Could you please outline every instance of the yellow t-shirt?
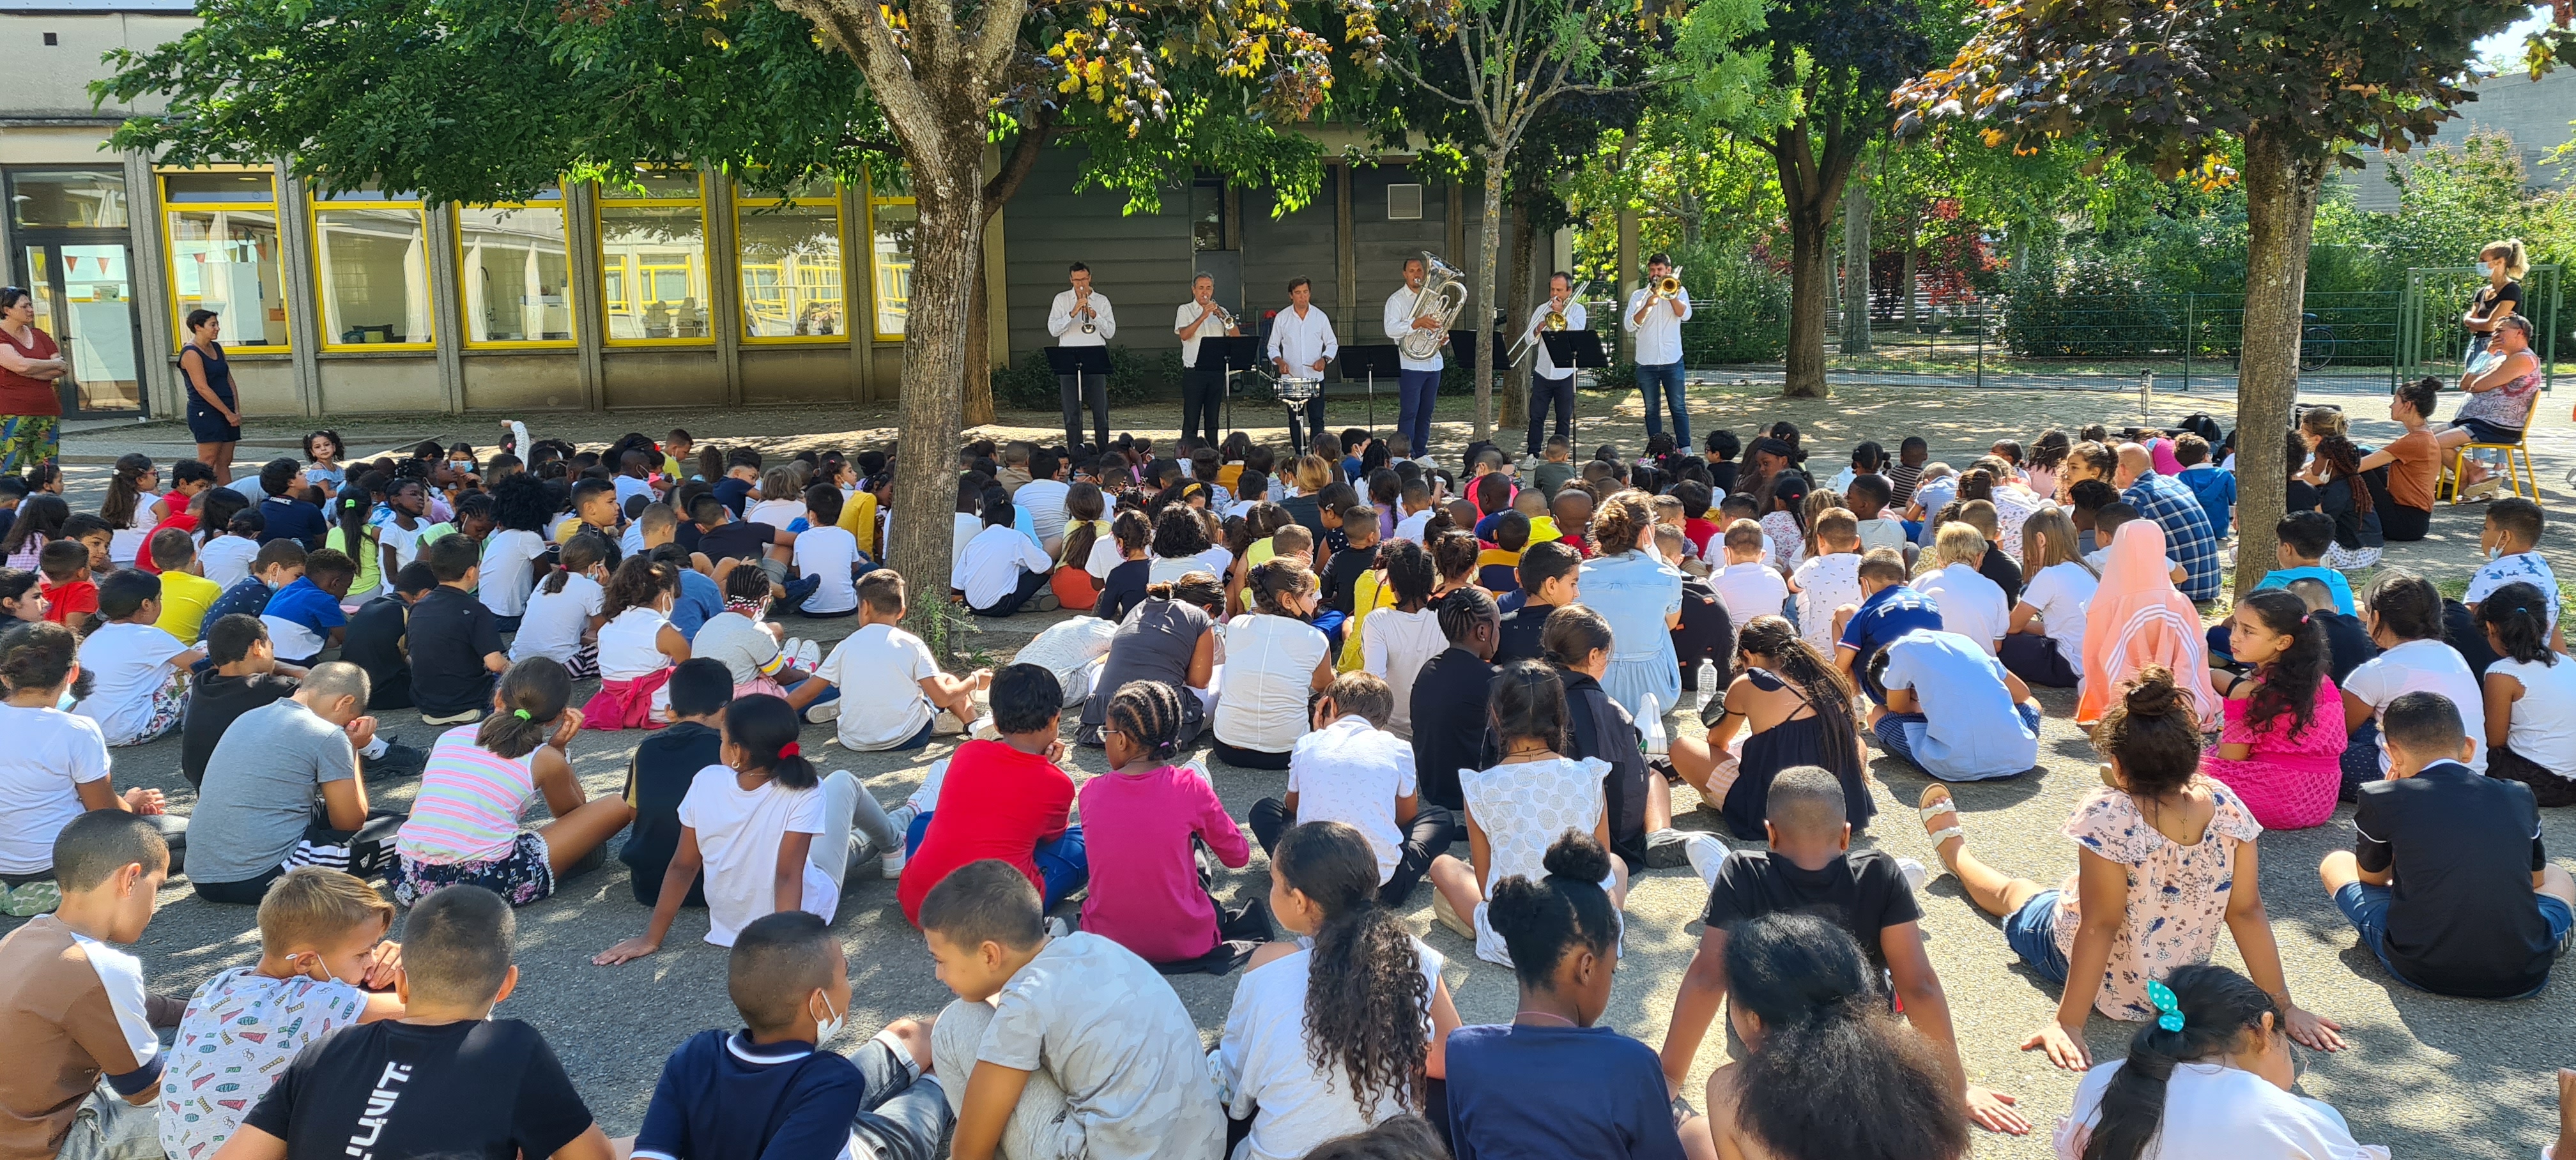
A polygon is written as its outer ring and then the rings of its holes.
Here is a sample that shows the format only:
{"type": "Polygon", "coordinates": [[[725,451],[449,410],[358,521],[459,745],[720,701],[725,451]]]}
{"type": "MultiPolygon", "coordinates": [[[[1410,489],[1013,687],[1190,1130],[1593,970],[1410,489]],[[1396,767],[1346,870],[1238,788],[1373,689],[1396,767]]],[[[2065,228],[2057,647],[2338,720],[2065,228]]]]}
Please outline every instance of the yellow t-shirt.
{"type": "Polygon", "coordinates": [[[375,589],[381,581],[381,543],[374,528],[369,528],[355,549],[348,545],[341,529],[335,525],[326,534],[323,547],[349,555],[358,567],[349,591],[363,593],[375,589]]]}
{"type": "Polygon", "coordinates": [[[876,557],[877,499],[871,491],[859,490],[845,501],[836,526],[853,534],[860,550],[876,557]]]}
{"type": "Polygon", "coordinates": [[[222,587],[213,581],[191,573],[165,570],[161,575],[161,615],[156,623],[158,627],[176,637],[184,644],[195,645],[201,638],[203,621],[210,607],[222,594],[222,587]]]}

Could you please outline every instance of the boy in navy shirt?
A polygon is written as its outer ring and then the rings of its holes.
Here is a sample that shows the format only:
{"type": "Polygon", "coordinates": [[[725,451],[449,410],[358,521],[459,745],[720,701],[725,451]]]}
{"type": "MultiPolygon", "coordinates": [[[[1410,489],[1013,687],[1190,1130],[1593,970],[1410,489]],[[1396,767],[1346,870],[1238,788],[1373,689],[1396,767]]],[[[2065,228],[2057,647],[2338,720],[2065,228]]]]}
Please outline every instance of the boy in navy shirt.
{"type": "Polygon", "coordinates": [[[279,539],[292,539],[307,550],[319,549],[328,529],[320,508],[300,498],[307,486],[302,466],[294,459],[281,457],[265,464],[260,473],[260,485],[266,496],[258,509],[266,523],[259,539],[263,545],[279,539]]]}
{"type": "Polygon", "coordinates": [[[1907,582],[1908,573],[1901,555],[1893,549],[1879,548],[1866,553],[1857,573],[1864,598],[1860,605],[1837,608],[1838,636],[1835,661],[1845,674],[1864,686],[1873,699],[1884,705],[1885,689],[1866,677],[1870,658],[1896,639],[1917,628],[1938,631],[1943,627],[1939,610],[1932,598],[1911,589],[1907,582]]]}
{"type": "Polygon", "coordinates": [[[265,543],[254,558],[250,576],[226,589],[208,609],[204,622],[210,625],[228,615],[262,616],[276,592],[298,581],[303,575],[306,564],[306,550],[294,540],[277,540],[265,543]]]}
{"type": "Polygon", "coordinates": [[[930,1075],[930,1023],[898,1019],[846,1058],[823,1047],[843,1026],[853,1000],[844,953],[822,919],[804,911],[782,911],[754,920],[740,931],[729,955],[728,991],[746,1026],[742,1031],[705,1030],[684,1042],[667,1060],[634,1143],[635,1160],[828,1160],[847,1155],[859,1160],[932,1160],[952,1120],[940,1081],[930,1075]]]}

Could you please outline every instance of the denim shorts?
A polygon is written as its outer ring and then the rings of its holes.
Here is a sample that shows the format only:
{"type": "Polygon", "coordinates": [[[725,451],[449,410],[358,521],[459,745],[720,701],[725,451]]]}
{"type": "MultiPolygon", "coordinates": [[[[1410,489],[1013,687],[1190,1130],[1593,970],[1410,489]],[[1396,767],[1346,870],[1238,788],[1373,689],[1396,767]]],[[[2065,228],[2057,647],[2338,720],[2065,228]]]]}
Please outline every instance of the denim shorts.
{"type": "MultiPolygon", "coordinates": [[[[2390,963],[2385,950],[2386,916],[2393,897],[2393,888],[2354,881],[2338,889],[2332,901],[2358,932],[2360,943],[2376,957],[2392,978],[2411,989],[2427,990],[2407,978],[2390,963]]],[[[2535,894],[2536,903],[2548,927],[2552,944],[2562,943],[2576,925],[2576,911],[2554,895],[2535,894]]],[[[2527,998],[2539,992],[2530,993],[2512,998],[2527,998]]]]}
{"type": "Polygon", "coordinates": [[[2055,935],[2060,890],[2048,889],[2034,895],[2003,923],[2003,932],[2008,946],[2027,963],[2052,982],[2063,984],[2069,972],[2069,964],[2059,948],[2055,935]]]}
{"type": "Polygon", "coordinates": [[[2475,442],[2481,443],[2511,445],[2523,443],[2525,430],[2517,428],[2506,428],[2483,419],[2463,417],[2454,420],[2447,426],[2467,430],[2475,442]]]}

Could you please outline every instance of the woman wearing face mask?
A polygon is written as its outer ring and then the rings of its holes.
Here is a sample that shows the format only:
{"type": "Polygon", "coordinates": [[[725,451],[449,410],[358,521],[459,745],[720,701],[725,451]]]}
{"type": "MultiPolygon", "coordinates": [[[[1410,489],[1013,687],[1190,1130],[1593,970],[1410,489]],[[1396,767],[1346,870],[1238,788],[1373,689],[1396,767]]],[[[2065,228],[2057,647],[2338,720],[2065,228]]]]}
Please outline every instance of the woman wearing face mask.
{"type": "Polygon", "coordinates": [[[2472,368],[2489,346],[2497,325],[2505,318],[2517,313],[2525,293],[2519,281],[2528,272],[2525,246],[2519,238],[2491,242],[2480,251],[2479,262],[2488,282],[2474,293],[2461,319],[2468,342],[2462,360],[2463,366],[2472,368]]]}
{"type": "Polygon", "coordinates": [[[59,454],[60,381],[68,374],[68,363],[53,337],[34,325],[35,301],[28,290],[14,286],[0,287],[0,473],[19,473],[36,464],[54,462],[59,454]]]}

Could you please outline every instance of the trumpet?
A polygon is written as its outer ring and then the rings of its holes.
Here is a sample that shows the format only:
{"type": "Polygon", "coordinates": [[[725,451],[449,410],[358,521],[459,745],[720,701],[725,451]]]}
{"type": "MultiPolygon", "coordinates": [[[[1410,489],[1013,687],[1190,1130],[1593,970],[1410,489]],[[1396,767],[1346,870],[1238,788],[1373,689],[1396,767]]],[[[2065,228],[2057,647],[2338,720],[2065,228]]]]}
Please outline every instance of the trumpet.
{"type": "Polygon", "coordinates": [[[1680,267],[1674,267],[1671,274],[1652,282],[1653,296],[1657,298],[1670,298],[1678,296],[1682,290],[1682,284],[1679,277],[1680,267]]]}
{"type": "Polygon", "coordinates": [[[1082,312],[1083,318],[1080,330],[1083,334],[1090,335],[1097,333],[1095,314],[1087,305],[1088,295],[1084,294],[1077,297],[1076,309],[1082,312]]]}
{"type": "Polygon", "coordinates": [[[1211,301],[1207,305],[1207,309],[1220,323],[1224,328],[1233,329],[1237,324],[1235,318],[1221,304],[1211,301]]]}

